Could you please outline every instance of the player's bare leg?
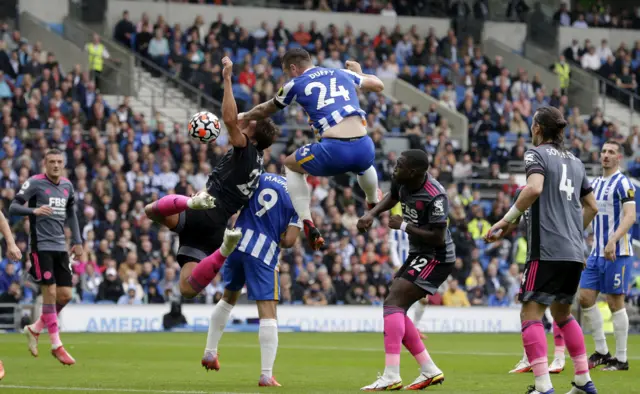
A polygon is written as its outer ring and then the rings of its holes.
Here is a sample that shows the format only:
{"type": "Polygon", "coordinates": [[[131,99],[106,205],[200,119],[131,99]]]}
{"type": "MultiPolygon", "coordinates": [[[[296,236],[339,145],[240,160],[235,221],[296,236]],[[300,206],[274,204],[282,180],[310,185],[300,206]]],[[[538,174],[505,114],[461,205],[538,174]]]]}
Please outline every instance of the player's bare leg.
{"type": "Polygon", "coordinates": [[[188,298],[192,298],[198,295],[216,276],[222,267],[226,259],[235,249],[242,236],[241,230],[236,229],[226,229],[224,235],[224,239],[221,247],[212,254],[203,259],[198,263],[189,263],[184,265],[181,271],[180,280],[180,290],[182,295],[188,298]]]}
{"type": "Polygon", "coordinates": [[[3,363],[4,362],[0,361],[0,379],[1,381],[4,377],[5,375],[5,371],[4,368],[3,363]]]}
{"type": "Polygon", "coordinates": [[[261,386],[272,386],[281,387],[273,375],[273,368],[276,357],[278,345],[278,331],[276,310],[278,301],[272,300],[263,300],[256,302],[260,319],[259,338],[261,353],[261,374],[258,385],[261,386]]]}
{"type": "Polygon", "coordinates": [[[303,221],[304,231],[310,245],[313,250],[318,250],[323,246],[325,241],[313,222],[311,215],[310,207],[311,197],[309,187],[306,180],[306,172],[296,160],[295,152],[285,159],[286,173],[287,184],[293,207],[300,218],[303,221]]]}
{"type": "Polygon", "coordinates": [[[629,369],[629,365],[627,355],[627,348],[629,325],[629,319],[626,310],[624,299],[624,294],[607,294],[606,296],[609,308],[612,313],[612,320],[614,331],[614,335],[616,343],[616,348],[615,357],[611,358],[602,370],[605,371],[626,371],[629,369]]]}
{"type": "Polygon", "coordinates": [[[232,309],[235,305],[241,293],[240,291],[230,291],[225,289],[222,299],[215,306],[211,316],[205,349],[201,364],[207,371],[213,370],[218,371],[220,367],[218,351],[218,345],[227,323],[232,309]]]}
{"type": "MultiPolygon", "coordinates": [[[[44,314],[42,313],[36,322],[23,328],[23,332],[27,338],[29,350],[33,357],[38,357],[39,354],[38,349],[38,342],[40,333],[48,326],[43,318],[44,314]]],[[[55,304],[56,314],[59,317],[61,311],[70,301],[72,297],[72,287],[63,286],[55,286],[56,296],[56,300],[55,304]]]]}
{"type": "Polygon", "coordinates": [[[383,310],[384,316],[385,372],[375,382],[360,389],[364,391],[398,390],[402,388],[402,380],[400,376],[400,351],[403,344],[416,359],[420,366],[421,373],[415,381],[405,389],[412,390],[420,390],[432,385],[439,384],[444,381],[444,375],[432,360],[421,339],[418,331],[406,314],[409,307],[426,295],[425,291],[404,278],[398,278],[393,281],[388,295],[384,302],[383,310]]]}
{"type": "Polygon", "coordinates": [[[591,369],[601,365],[606,365],[611,359],[611,355],[608,348],[604,331],[604,321],[596,303],[599,292],[592,289],[582,288],[580,290],[579,299],[583,314],[585,327],[591,331],[595,346],[595,352],[589,358],[589,368],[591,369]]]}
{"type": "Polygon", "coordinates": [[[565,340],[567,350],[568,350],[573,362],[575,372],[572,390],[567,394],[597,394],[597,390],[590,376],[584,336],[580,326],[571,314],[571,305],[554,302],[551,306],[551,312],[561,331],[565,340]]]}

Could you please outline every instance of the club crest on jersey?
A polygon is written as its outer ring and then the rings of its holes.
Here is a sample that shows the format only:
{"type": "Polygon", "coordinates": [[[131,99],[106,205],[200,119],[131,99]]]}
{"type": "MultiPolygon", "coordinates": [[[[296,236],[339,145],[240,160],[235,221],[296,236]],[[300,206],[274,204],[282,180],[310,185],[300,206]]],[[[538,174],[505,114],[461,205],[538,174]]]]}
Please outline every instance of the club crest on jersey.
{"type": "Polygon", "coordinates": [[[533,164],[536,162],[535,157],[536,156],[532,153],[528,153],[527,155],[526,153],[524,157],[525,165],[529,164],[533,164]]]}

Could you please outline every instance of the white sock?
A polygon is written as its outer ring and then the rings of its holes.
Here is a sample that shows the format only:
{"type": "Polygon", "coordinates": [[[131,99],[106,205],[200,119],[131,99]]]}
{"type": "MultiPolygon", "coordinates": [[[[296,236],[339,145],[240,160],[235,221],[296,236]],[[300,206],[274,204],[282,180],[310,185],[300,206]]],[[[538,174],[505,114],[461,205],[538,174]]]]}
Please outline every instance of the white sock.
{"type": "Polygon", "coordinates": [[[311,198],[309,189],[305,175],[292,171],[287,168],[286,171],[287,186],[291,199],[293,207],[301,220],[312,220],[311,216],[310,205],[311,198]]]}
{"type": "Polygon", "coordinates": [[[220,300],[214,309],[211,315],[207,338],[205,352],[205,354],[209,352],[215,354],[217,353],[218,344],[221,338],[232,310],[234,306],[222,300],[220,300]]]}
{"type": "Polygon", "coordinates": [[[602,316],[596,303],[594,305],[588,308],[584,308],[583,311],[585,319],[586,327],[591,330],[595,345],[596,352],[604,355],[609,352],[604,331],[604,324],[602,316]]]}
{"type": "Polygon", "coordinates": [[[562,361],[565,361],[566,357],[565,352],[565,347],[556,347],[554,351],[554,357],[562,361]]]}
{"type": "MultiPolygon", "coordinates": [[[[437,366],[431,358],[429,356],[429,360],[425,363],[421,365],[420,366],[420,371],[431,377],[442,373],[442,372],[437,366]]],[[[425,349],[424,353],[428,352],[425,349]]]]}
{"type": "Polygon", "coordinates": [[[623,362],[627,362],[627,342],[629,327],[629,321],[627,313],[624,307],[621,310],[617,311],[612,314],[612,319],[614,330],[614,334],[616,342],[616,357],[618,361],[623,362]]]}
{"type": "Polygon", "coordinates": [[[574,375],[574,381],[577,386],[583,386],[590,382],[591,380],[589,372],[586,372],[586,373],[578,375],[574,375]]]}
{"type": "Polygon", "coordinates": [[[358,175],[357,178],[358,183],[365,193],[367,202],[372,203],[379,203],[378,188],[378,176],[374,166],[369,167],[362,175],[358,175]]]}
{"type": "Polygon", "coordinates": [[[414,317],[413,322],[416,327],[418,327],[421,320],[424,314],[425,310],[425,306],[421,302],[417,302],[416,304],[414,317]]]}
{"type": "Polygon", "coordinates": [[[550,376],[548,373],[543,375],[535,377],[535,386],[536,390],[537,390],[544,393],[552,389],[553,388],[550,376]]]}
{"type": "Polygon", "coordinates": [[[391,366],[385,366],[385,369],[383,375],[391,380],[400,380],[400,366],[398,365],[395,365],[391,366]]]}
{"type": "Polygon", "coordinates": [[[260,319],[259,334],[259,339],[261,351],[261,374],[271,378],[277,351],[278,343],[278,335],[277,320],[273,319],[260,319]]]}

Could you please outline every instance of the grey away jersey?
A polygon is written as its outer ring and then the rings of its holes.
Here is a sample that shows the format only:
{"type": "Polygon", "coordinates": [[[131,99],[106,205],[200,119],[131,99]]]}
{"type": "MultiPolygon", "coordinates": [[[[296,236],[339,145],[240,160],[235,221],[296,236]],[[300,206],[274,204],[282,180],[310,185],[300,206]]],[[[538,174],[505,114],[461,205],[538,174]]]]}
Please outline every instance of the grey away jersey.
{"type": "Polygon", "coordinates": [[[212,171],[206,184],[207,190],[210,194],[216,198],[216,204],[224,209],[229,215],[233,215],[239,210],[248,204],[250,198],[257,187],[261,175],[264,171],[263,160],[263,152],[258,150],[247,138],[247,146],[243,148],[239,148],[233,147],[224,155],[212,171]]]}
{"type": "Polygon", "coordinates": [[[526,221],[527,225],[528,256],[527,261],[537,260],[550,261],[569,261],[582,262],[584,258],[583,226],[581,198],[588,194],[592,190],[582,162],[571,153],[567,151],[562,151],[549,144],[544,144],[527,151],[524,157],[527,177],[536,173],[544,175],[543,192],[530,208],[529,214],[526,221]]]}
{"type": "Polygon", "coordinates": [[[425,228],[434,225],[447,226],[445,236],[445,247],[436,248],[422,241],[409,235],[410,248],[409,253],[414,254],[426,255],[430,259],[435,259],[443,263],[454,263],[456,258],[455,255],[455,248],[447,223],[449,211],[448,203],[448,197],[443,186],[428,174],[425,182],[420,189],[414,191],[408,190],[405,186],[400,186],[393,182],[391,188],[391,195],[393,199],[400,201],[402,209],[404,221],[421,228],[425,228]]]}
{"type": "Polygon", "coordinates": [[[58,184],[53,183],[44,173],[30,177],[24,184],[14,199],[21,205],[27,203],[29,208],[37,208],[48,204],[54,212],[49,216],[41,216],[29,215],[30,225],[30,240],[32,252],[43,251],[57,251],[66,252],[67,248],[64,229],[67,218],[71,215],[75,215],[75,204],[74,189],[72,184],[67,178],[61,178],[58,184]]]}

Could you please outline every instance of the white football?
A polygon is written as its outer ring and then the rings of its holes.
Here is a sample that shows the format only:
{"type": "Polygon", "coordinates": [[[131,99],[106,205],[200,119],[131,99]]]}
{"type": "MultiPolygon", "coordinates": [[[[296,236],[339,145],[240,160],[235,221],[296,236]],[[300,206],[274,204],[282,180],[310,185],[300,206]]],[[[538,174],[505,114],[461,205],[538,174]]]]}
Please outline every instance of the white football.
{"type": "Polygon", "coordinates": [[[212,113],[207,111],[203,111],[193,115],[188,124],[188,133],[191,138],[202,143],[210,143],[215,141],[219,137],[221,129],[221,125],[218,117],[212,113]]]}

